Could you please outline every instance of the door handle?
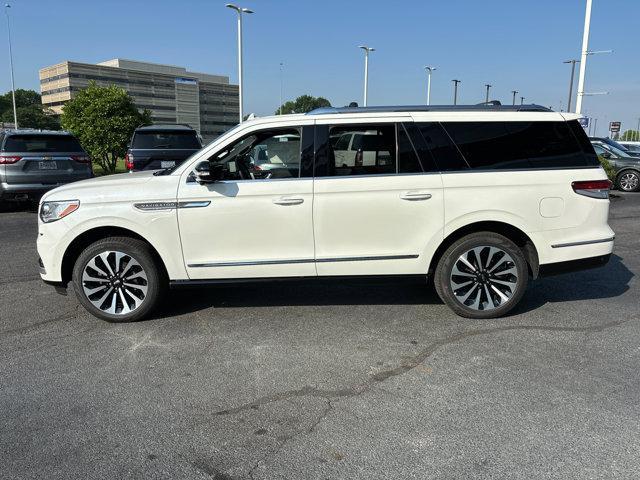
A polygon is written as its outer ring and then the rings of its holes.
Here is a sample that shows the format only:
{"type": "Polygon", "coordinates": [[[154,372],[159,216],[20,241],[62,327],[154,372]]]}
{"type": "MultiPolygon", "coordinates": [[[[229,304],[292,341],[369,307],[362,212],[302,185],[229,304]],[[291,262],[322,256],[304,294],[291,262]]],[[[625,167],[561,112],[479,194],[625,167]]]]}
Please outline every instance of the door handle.
{"type": "Polygon", "coordinates": [[[408,191],[408,192],[401,193],[400,198],[404,200],[413,201],[427,200],[433,197],[430,193],[429,193],[418,191],[408,191]]]}
{"type": "Polygon", "coordinates": [[[277,205],[287,206],[292,205],[298,205],[303,203],[304,202],[304,198],[294,197],[281,197],[273,200],[273,203],[277,205]]]}

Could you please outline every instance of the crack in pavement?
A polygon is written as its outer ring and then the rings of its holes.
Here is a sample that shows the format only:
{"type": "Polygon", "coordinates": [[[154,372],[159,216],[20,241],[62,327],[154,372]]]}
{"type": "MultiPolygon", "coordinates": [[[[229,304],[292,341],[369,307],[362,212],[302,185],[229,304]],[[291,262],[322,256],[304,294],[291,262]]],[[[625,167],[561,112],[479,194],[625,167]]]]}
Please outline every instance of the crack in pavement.
{"type": "Polygon", "coordinates": [[[327,406],[323,410],[308,428],[299,430],[294,434],[284,437],[276,448],[271,451],[264,454],[254,465],[248,472],[248,475],[251,480],[254,480],[254,473],[266,459],[279,453],[288,442],[305,433],[312,433],[315,429],[326,417],[333,409],[333,406],[330,399],[325,399],[327,406]]]}
{"type": "Polygon", "coordinates": [[[35,330],[42,326],[52,323],[55,323],[60,321],[69,320],[73,319],[77,313],[77,304],[72,311],[66,312],[56,316],[50,319],[24,326],[7,330],[0,331],[3,335],[12,334],[21,334],[27,332],[31,330],[35,330]]]}
{"type": "Polygon", "coordinates": [[[512,331],[535,331],[558,332],[597,333],[623,325],[631,320],[630,319],[615,321],[599,325],[580,327],[541,326],[531,325],[498,327],[486,329],[478,329],[459,333],[441,340],[433,342],[417,354],[397,367],[379,372],[370,376],[363,382],[340,389],[322,389],[310,386],[304,386],[298,389],[286,391],[260,397],[251,402],[235,407],[217,411],[213,415],[233,415],[250,409],[293,398],[310,397],[321,398],[327,401],[357,396],[370,390],[374,385],[384,382],[388,379],[406,374],[422,363],[442,347],[459,342],[472,337],[512,331]]]}

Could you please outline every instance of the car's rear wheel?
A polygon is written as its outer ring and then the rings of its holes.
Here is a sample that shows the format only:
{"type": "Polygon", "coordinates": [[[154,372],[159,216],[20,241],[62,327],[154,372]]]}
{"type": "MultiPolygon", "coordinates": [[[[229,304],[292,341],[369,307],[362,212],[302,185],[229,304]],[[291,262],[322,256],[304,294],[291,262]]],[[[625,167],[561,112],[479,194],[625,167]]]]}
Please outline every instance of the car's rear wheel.
{"type": "Polygon", "coordinates": [[[145,317],[157,306],[166,283],[162,270],[158,265],[148,244],[140,240],[127,237],[115,237],[100,240],[88,246],[78,257],[73,270],[73,282],[76,295],[83,306],[94,316],[112,322],[136,321],[145,317]]]}
{"type": "Polygon", "coordinates": [[[478,232],[466,236],[453,243],[440,258],[434,276],[434,282],[438,295],[456,314],[469,318],[493,318],[505,315],[519,303],[525,291],[528,280],[528,268],[522,250],[508,238],[493,232],[478,232]]]}
{"type": "Polygon", "coordinates": [[[618,176],[617,183],[618,188],[623,191],[628,192],[636,192],[640,190],[640,173],[632,170],[627,170],[629,171],[624,171],[618,176]]]}

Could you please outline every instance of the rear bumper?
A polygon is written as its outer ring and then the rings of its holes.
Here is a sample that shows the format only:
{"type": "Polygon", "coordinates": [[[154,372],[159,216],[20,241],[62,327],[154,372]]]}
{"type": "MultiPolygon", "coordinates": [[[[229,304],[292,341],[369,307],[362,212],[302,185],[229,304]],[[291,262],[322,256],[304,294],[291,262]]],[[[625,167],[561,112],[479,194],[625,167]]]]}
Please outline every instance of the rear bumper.
{"type": "Polygon", "coordinates": [[[611,257],[611,253],[587,258],[559,262],[540,265],[539,270],[539,276],[542,277],[550,276],[601,267],[607,264],[611,257]]]}

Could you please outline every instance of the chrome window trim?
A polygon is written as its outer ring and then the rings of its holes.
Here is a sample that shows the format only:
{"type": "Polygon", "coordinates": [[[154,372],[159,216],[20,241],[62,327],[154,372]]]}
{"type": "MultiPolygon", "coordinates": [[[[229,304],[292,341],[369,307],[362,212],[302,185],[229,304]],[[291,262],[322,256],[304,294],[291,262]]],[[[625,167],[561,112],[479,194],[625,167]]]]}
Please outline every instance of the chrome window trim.
{"type": "Polygon", "coordinates": [[[375,256],[349,257],[341,257],[313,259],[260,260],[250,261],[226,262],[211,262],[191,264],[186,265],[190,268],[202,268],[225,267],[248,266],[271,265],[291,264],[312,263],[352,262],[361,261],[401,260],[406,259],[415,259],[420,256],[415,254],[413,255],[397,255],[375,256]]]}
{"type": "Polygon", "coordinates": [[[603,243],[613,242],[616,237],[609,237],[609,238],[594,240],[582,241],[565,243],[561,244],[554,244],[550,246],[553,248],[560,248],[578,246],[594,244],[603,243]]]}

